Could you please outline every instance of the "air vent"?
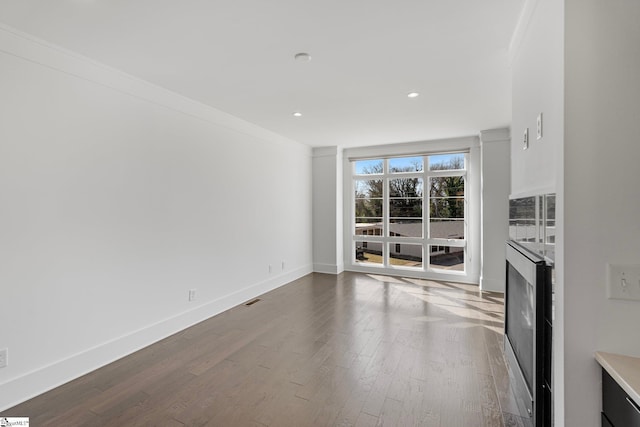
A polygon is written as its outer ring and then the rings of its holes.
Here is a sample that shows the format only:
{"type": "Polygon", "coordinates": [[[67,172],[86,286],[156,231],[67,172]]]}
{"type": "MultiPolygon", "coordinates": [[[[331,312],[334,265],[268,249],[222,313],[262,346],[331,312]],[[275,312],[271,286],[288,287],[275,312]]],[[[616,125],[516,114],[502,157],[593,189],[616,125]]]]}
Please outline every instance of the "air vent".
{"type": "Polygon", "coordinates": [[[244,304],[247,306],[250,306],[260,301],[261,300],[257,298],[257,299],[252,300],[244,304]]]}

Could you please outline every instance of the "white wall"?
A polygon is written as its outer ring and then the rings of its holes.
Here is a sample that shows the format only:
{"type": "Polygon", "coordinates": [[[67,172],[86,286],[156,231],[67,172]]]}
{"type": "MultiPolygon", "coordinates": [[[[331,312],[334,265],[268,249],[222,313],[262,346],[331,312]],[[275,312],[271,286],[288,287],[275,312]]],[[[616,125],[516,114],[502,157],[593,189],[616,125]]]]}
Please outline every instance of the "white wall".
{"type": "Polygon", "coordinates": [[[512,43],[512,117],[511,136],[512,140],[511,153],[511,191],[513,196],[547,193],[557,191],[558,151],[562,149],[563,131],[563,33],[564,29],[563,16],[563,1],[555,0],[529,0],[526,5],[525,12],[512,43]],[[543,113],[543,137],[540,141],[536,139],[536,120],[539,113],[543,113]],[[529,128],[530,143],[528,150],[523,150],[522,139],[525,128],[529,128]]]}
{"type": "Polygon", "coordinates": [[[563,165],[564,151],[564,12],[564,0],[527,0],[511,46],[512,64],[512,76],[511,179],[511,196],[515,197],[556,192],[556,239],[555,290],[553,337],[553,380],[554,418],[556,427],[564,426],[565,412],[565,368],[564,341],[565,333],[574,333],[564,329],[564,244],[563,240],[564,210],[564,169],[563,165]],[[536,139],[536,120],[539,113],[543,113],[543,137],[540,141],[536,139]],[[527,150],[522,150],[522,134],[529,127],[530,144],[527,150]]]}
{"type": "Polygon", "coordinates": [[[565,199],[565,352],[566,426],[599,426],[600,384],[599,368],[593,358],[593,351],[600,350],[621,353],[640,357],[640,303],[606,299],[606,263],[640,263],[640,147],[637,128],[640,115],[640,25],[640,2],[625,0],[566,0],[566,49],[565,58],[566,76],[565,157],[564,161],[565,199]]]}
{"type": "Polygon", "coordinates": [[[637,263],[640,258],[640,170],[636,164],[640,154],[636,128],[637,119],[640,115],[640,88],[637,77],[640,73],[640,52],[637,48],[640,37],[640,3],[621,0],[603,2],[595,0],[531,1],[533,6],[532,18],[514,58],[514,103],[512,168],[514,193],[526,193],[552,185],[558,193],[557,205],[556,302],[554,329],[555,421],[558,426],[599,426],[601,403],[600,370],[592,354],[598,350],[640,356],[640,303],[606,299],[606,263],[637,263]],[[545,112],[545,136],[540,146],[545,154],[525,151],[515,155],[522,127],[534,125],[538,111],[545,112]],[[555,177],[551,184],[548,179],[551,162],[555,162],[555,177]],[[557,111],[557,104],[565,106],[562,114],[547,114],[547,108],[557,111]],[[548,141],[563,147],[556,152],[548,141]]]}
{"type": "Polygon", "coordinates": [[[0,370],[0,409],[6,408],[241,302],[311,271],[311,149],[182,97],[2,27],[0,31],[0,275],[0,348],[9,348],[9,366],[0,370]],[[187,302],[188,289],[197,288],[197,301],[187,302]]]}
{"type": "Polygon", "coordinates": [[[336,146],[331,147],[319,147],[313,149],[313,255],[314,271],[335,274],[342,272],[344,267],[343,260],[342,237],[342,153],[336,146]]]}
{"type": "Polygon", "coordinates": [[[494,129],[481,132],[480,142],[481,160],[481,265],[480,288],[485,291],[505,292],[505,243],[509,237],[508,229],[509,211],[508,199],[510,191],[510,138],[508,129],[494,129]]]}

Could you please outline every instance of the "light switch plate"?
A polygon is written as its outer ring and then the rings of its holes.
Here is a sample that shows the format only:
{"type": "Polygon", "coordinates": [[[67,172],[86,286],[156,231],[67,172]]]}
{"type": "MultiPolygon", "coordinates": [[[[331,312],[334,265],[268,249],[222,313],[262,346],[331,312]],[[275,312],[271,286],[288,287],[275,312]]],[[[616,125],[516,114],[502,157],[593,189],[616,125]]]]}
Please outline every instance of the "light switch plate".
{"type": "Polygon", "coordinates": [[[523,135],[523,150],[527,150],[529,146],[529,128],[526,128],[523,135]]]}
{"type": "Polygon", "coordinates": [[[640,301],[640,265],[636,264],[608,264],[607,269],[607,295],[609,299],[614,299],[640,301]]]}

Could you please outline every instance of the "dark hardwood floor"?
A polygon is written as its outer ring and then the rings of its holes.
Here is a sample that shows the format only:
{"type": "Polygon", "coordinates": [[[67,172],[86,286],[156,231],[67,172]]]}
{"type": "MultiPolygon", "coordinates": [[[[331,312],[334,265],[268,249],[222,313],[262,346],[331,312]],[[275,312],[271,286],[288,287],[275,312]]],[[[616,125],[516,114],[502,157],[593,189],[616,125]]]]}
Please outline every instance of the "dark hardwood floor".
{"type": "Polygon", "coordinates": [[[312,274],[263,295],[254,305],[240,305],[89,374],[6,411],[3,416],[29,416],[32,426],[428,426],[522,426],[510,388],[502,354],[503,294],[479,293],[476,286],[352,273],[337,275],[312,274]]]}

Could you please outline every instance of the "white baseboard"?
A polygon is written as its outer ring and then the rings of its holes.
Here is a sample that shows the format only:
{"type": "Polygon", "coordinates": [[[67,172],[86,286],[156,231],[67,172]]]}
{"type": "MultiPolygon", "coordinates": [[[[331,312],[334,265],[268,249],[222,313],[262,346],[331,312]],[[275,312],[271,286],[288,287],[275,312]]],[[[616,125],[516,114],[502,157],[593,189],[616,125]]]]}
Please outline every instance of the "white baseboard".
{"type": "MultiPolygon", "coordinates": [[[[10,380],[0,385],[0,412],[5,410],[108,364],[191,326],[264,293],[277,288],[312,272],[312,267],[310,264],[247,287],[209,302],[126,335],[81,352],[10,380]]],[[[5,415],[26,416],[29,414],[3,414],[5,415]]]]}
{"type": "Polygon", "coordinates": [[[403,270],[399,269],[388,269],[376,267],[365,267],[351,264],[353,265],[346,265],[344,271],[357,272],[372,275],[413,278],[419,279],[450,282],[477,285],[479,284],[477,276],[467,276],[460,274],[452,274],[432,272],[411,271],[407,269],[403,270]]]}
{"type": "Polygon", "coordinates": [[[331,264],[315,263],[314,262],[313,267],[314,272],[330,274],[339,274],[344,271],[344,265],[340,264],[340,265],[331,264]]]}
{"type": "Polygon", "coordinates": [[[504,293],[505,291],[505,279],[488,279],[480,278],[480,289],[483,291],[497,292],[504,293]]]}

